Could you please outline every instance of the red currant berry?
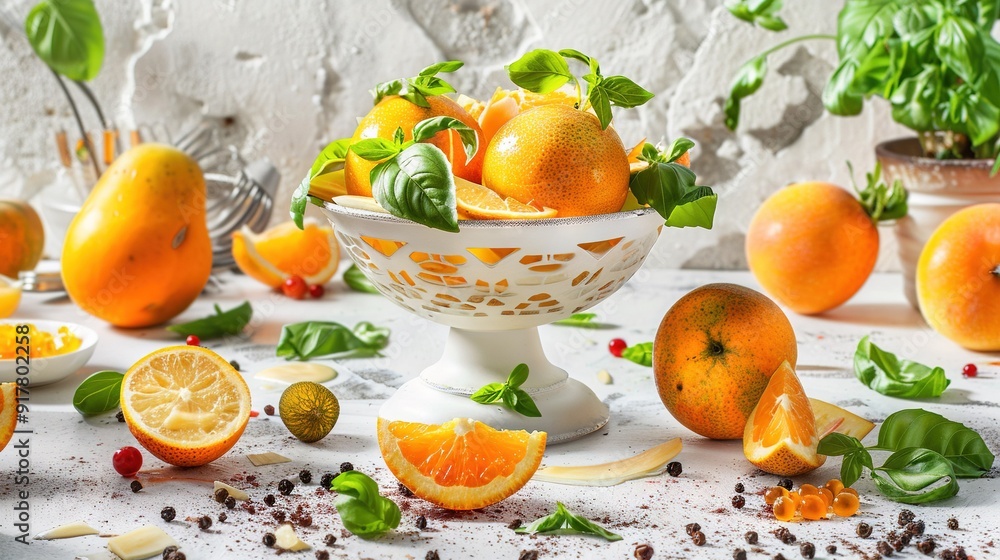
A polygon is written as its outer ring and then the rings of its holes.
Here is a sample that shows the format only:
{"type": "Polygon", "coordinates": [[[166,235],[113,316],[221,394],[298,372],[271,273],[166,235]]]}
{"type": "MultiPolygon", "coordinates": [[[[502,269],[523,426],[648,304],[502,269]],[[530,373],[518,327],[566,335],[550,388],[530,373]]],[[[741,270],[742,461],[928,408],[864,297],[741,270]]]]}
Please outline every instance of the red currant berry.
{"type": "Polygon", "coordinates": [[[608,346],[610,353],[616,357],[621,357],[623,352],[627,347],[627,343],[623,339],[619,338],[615,338],[609,342],[608,346]]]}
{"type": "Polygon", "coordinates": [[[189,335],[186,339],[186,344],[190,346],[199,346],[200,344],[200,340],[198,336],[194,335],[189,335]]]}
{"type": "Polygon", "coordinates": [[[319,284],[315,284],[308,287],[308,292],[311,298],[318,299],[323,297],[325,293],[325,289],[323,285],[319,284]]]}
{"type": "Polygon", "coordinates": [[[255,410],[251,410],[249,416],[250,414],[250,417],[254,418],[259,416],[259,411],[255,410]]]}
{"type": "Polygon", "coordinates": [[[294,275],[286,279],[282,285],[282,290],[285,296],[295,299],[303,299],[307,293],[308,287],[305,281],[300,276],[294,275]]]}
{"type": "Polygon", "coordinates": [[[978,369],[976,365],[972,363],[968,363],[963,367],[962,372],[963,377],[976,377],[978,373],[978,369]]]}
{"type": "Polygon", "coordinates": [[[113,467],[119,474],[125,477],[132,477],[140,470],[143,460],[141,453],[137,448],[130,446],[126,446],[114,452],[113,459],[113,467]]]}

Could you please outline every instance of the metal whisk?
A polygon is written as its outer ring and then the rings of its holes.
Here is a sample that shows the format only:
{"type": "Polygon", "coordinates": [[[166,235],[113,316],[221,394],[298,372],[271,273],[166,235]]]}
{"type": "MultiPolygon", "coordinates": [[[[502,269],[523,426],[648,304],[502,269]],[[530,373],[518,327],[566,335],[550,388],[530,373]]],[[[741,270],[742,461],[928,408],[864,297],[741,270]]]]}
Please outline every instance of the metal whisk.
{"type": "Polygon", "coordinates": [[[261,159],[241,169],[235,177],[223,174],[213,173],[205,173],[208,198],[206,205],[209,232],[212,242],[214,271],[232,268],[235,264],[232,254],[232,234],[244,226],[255,232],[260,232],[265,229],[273,211],[273,198],[280,180],[280,174],[269,160],[261,159]]]}

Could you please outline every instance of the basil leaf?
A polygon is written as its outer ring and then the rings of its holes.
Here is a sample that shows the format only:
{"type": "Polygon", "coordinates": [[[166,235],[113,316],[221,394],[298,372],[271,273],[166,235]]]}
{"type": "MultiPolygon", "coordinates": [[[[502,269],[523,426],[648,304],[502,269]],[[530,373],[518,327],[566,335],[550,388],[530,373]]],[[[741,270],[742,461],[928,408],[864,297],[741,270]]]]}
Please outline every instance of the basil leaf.
{"type": "Polygon", "coordinates": [[[561,87],[574,78],[570,71],[565,59],[556,52],[545,49],[537,49],[528,52],[506,67],[510,79],[515,85],[535,93],[549,93],[561,87]]]}
{"type": "Polygon", "coordinates": [[[505,407],[526,417],[538,417],[542,416],[533,400],[527,392],[518,388],[528,379],[529,369],[527,365],[523,363],[518,365],[511,371],[505,383],[490,383],[482,387],[471,395],[470,399],[480,404],[491,404],[501,402],[505,407]]]}
{"type": "Polygon", "coordinates": [[[353,290],[366,293],[377,294],[381,294],[375,286],[361,271],[356,264],[352,264],[343,274],[343,281],[353,290]]]}
{"type": "Polygon", "coordinates": [[[841,481],[847,486],[853,485],[861,476],[866,467],[870,472],[874,469],[872,457],[867,450],[863,449],[845,455],[841,467],[841,481]]]}
{"type": "Polygon", "coordinates": [[[311,166],[308,178],[310,179],[319,175],[335,171],[342,169],[352,142],[352,138],[343,138],[334,141],[327,145],[316,158],[311,166]]]}
{"type": "Polygon", "coordinates": [[[388,344],[389,329],[377,327],[367,322],[359,322],[353,330],[335,322],[319,322],[311,321],[284,325],[276,349],[276,356],[288,359],[306,360],[329,355],[352,352],[356,355],[371,355],[382,349],[388,344]]]}
{"type": "Polygon", "coordinates": [[[393,501],[380,495],[378,487],[374,480],[360,472],[351,470],[340,474],[333,479],[330,488],[339,494],[334,503],[343,524],[352,533],[364,539],[370,539],[379,537],[398,527],[401,517],[400,509],[393,501]]]}
{"type": "Polygon", "coordinates": [[[506,382],[507,386],[515,389],[520,387],[527,380],[529,373],[529,369],[527,365],[523,363],[516,366],[510,373],[506,382]]]}
{"type": "Polygon", "coordinates": [[[935,49],[941,60],[952,70],[967,82],[976,82],[981,72],[981,65],[985,55],[985,49],[977,27],[968,19],[947,15],[940,24],[934,44],[935,49]]]}
{"type": "Polygon", "coordinates": [[[710,187],[695,186],[696,176],[689,168],[677,163],[664,163],[657,161],[632,176],[630,182],[630,189],[640,204],[647,204],[654,208],[664,218],[666,225],[681,227],[692,226],[712,228],[717,198],[710,187]],[[673,215],[677,206],[687,206],[675,217],[673,215]]]}
{"type": "Polygon", "coordinates": [[[111,371],[100,371],[91,375],[80,384],[73,395],[73,406],[84,416],[92,416],[113,410],[119,407],[122,381],[124,376],[122,373],[111,371]]]}
{"type": "Polygon", "coordinates": [[[350,146],[350,150],[363,159],[370,161],[381,161],[392,157],[401,152],[394,142],[383,138],[369,138],[358,141],[350,146]]]}
{"type": "Polygon", "coordinates": [[[906,448],[892,454],[883,466],[872,472],[872,479],[879,491],[893,501],[910,504],[929,503],[949,498],[957,494],[959,489],[956,476],[949,461],[939,454],[928,449],[906,448]],[[921,492],[931,484],[948,481],[928,491],[921,492]],[[879,475],[876,471],[883,471],[889,476],[888,480],[879,475]]]}
{"type": "Polygon", "coordinates": [[[853,83],[860,63],[851,56],[842,60],[827,82],[822,93],[822,101],[827,110],[836,115],[845,116],[853,116],[861,113],[863,102],[863,95],[853,90],[853,83]]]}
{"type": "Polygon", "coordinates": [[[938,414],[920,409],[908,409],[891,414],[880,427],[877,444],[873,449],[889,451],[897,451],[908,448],[922,448],[934,451],[945,457],[952,465],[956,476],[960,478],[978,478],[991,469],[995,458],[979,434],[960,423],[949,420],[938,414]]]}
{"type": "Polygon", "coordinates": [[[718,200],[718,196],[709,187],[701,186],[689,191],[674,208],[664,224],[670,227],[700,227],[706,229],[712,229],[718,200]]]}
{"type": "Polygon", "coordinates": [[[833,432],[821,439],[817,448],[817,453],[829,456],[840,456],[864,449],[864,445],[857,438],[844,434],[833,432]]]}
{"type": "Polygon", "coordinates": [[[463,63],[459,61],[446,61],[433,64],[421,70],[418,76],[409,78],[392,80],[378,84],[372,92],[375,104],[379,104],[386,96],[397,95],[420,107],[428,108],[429,104],[425,98],[430,96],[454,92],[454,87],[442,79],[435,76],[439,73],[451,73],[462,67],[463,63]]]}
{"type": "Polygon", "coordinates": [[[750,59],[739,68],[730,87],[730,94],[724,105],[725,123],[730,130],[735,130],[738,125],[740,113],[740,104],[743,99],[755,93],[761,86],[767,71],[767,57],[762,55],[750,59]]]}
{"type": "Polygon", "coordinates": [[[456,130],[458,133],[464,147],[467,158],[466,162],[470,162],[479,149],[479,138],[475,130],[464,123],[454,118],[445,116],[438,116],[421,121],[414,126],[412,133],[414,143],[428,141],[438,133],[447,130],[456,130]]]}
{"type": "Polygon", "coordinates": [[[382,101],[386,97],[399,94],[403,88],[403,81],[398,79],[377,84],[371,92],[374,98],[374,104],[376,105],[382,101]]]}
{"type": "Polygon", "coordinates": [[[621,357],[638,364],[648,367],[652,367],[652,362],[653,342],[646,342],[624,348],[621,357]]]}
{"type": "Polygon", "coordinates": [[[597,60],[574,49],[562,49],[557,52],[563,57],[578,60],[588,65],[590,72],[596,76],[600,76],[600,68],[597,60]]]}
{"type": "Polygon", "coordinates": [[[783,0],[758,0],[752,3],[748,0],[727,0],[724,5],[731,14],[740,19],[772,31],[781,31],[787,29],[787,25],[777,14],[783,4],[783,0]]]}
{"type": "Polygon", "coordinates": [[[452,73],[463,67],[464,63],[460,61],[453,60],[449,61],[440,62],[430,65],[419,72],[419,76],[433,76],[439,73],[452,73]]]}
{"type": "Polygon", "coordinates": [[[563,535],[592,535],[601,537],[609,541],[617,541],[622,540],[621,536],[611,532],[586,518],[576,514],[566,508],[561,502],[557,502],[556,511],[535,521],[527,526],[518,527],[515,532],[523,534],[533,534],[537,533],[563,535]]]}
{"type": "Polygon", "coordinates": [[[845,486],[850,486],[859,479],[865,467],[872,469],[873,465],[872,458],[861,442],[857,438],[834,432],[821,439],[817,448],[818,453],[829,456],[844,456],[841,467],[841,480],[845,486]]]}
{"type": "Polygon", "coordinates": [[[227,311],[223,311],[219,306],[215,304],[215,314],[196,320],[166,327],[169,331],[185,336],[194,335],[203,340],[218,338],[228,335],[239,335],[252,318],[253,310],[249,301],[245,302],[227,311]]]}
{"type": "Polygon", "coordinates": [[[599,81],[598,83],[591,85],[588,94],[588,100],[600,122],[602,130],[607,128],[612,120],[612,107],[609,93],[599,81]]]}
{"type": "Polygon", "coordinates": [[[371,172],[373,195],[377,202],[391,214],[437,229],[450,232],[458,232],[455,186],[449,164],[441,150],[431,144],[417,143],[408,147],[394,158],[377,165],[371,172]]]}
{"type": "Polygon", "coordinates": [[[863,384],[884,395],[905,398],[923,398],[940,396],[950,383],[941,367],[932,368],[909,360],[900,360],[893,354],[883,350],[870,341],[867,335],[859,342],[854,359],[855,374],[863,384]]]}
{"type": "Polygon", "coordinates": [[[25,32],[34,51],[52,70],[74,81],[89,81],[97,76],[103,63],[105,44],[101,22],[92,0],[43,0],[32,8],[25,21],[25,32]]]}
{"type": "Polygon", "coordinates": [[[310,182],[307,176],[300,183],[293,194],[291,201],[289,213],[293,221],[299,229],[304,229],[304,220],[307,204],[310,198],[310,182]]]}
{"type": "Polygon", "coordinates": [[[552,325],[563,326],[567,326],[580,328],[597,329],[614,328],[614,325],[610,325],[605,323],[601,323],[594,320],[598,316],[594,313],[574,313],[570,317],[553,322],[552,325]]]}
{"type": "Polygon", "coordinates": [[[686,153],[690,151],[695,145],[695,142],[685,137],[681,137],[674,140],[665,154],[665,159],[664,163],[674,162],[686,153]]]}
{"type": "Polygon", "coordinates": [[[503,393],[506,388],[504,383],[495,382],[483,386],[470,396],[470,399],[480,404],[489,404],[503,400],[502,399],[503,393]]]}
{"type": "Polygon", "coordinates": [[[628,108],[636,107],[644,104],[655,96],[654,94],[641,87],[625,76],[610,76],[604,78],[599,84],[605,91],[612,105],[619,107],[628,108]]]}

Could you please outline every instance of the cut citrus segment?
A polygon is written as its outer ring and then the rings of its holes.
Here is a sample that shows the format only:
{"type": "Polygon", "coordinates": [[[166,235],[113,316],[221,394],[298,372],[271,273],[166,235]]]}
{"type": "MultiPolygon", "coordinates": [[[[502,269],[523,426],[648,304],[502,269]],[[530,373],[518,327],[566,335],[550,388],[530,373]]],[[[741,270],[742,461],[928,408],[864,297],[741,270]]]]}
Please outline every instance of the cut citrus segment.
{"type": "Polygon", "coordinates": [[[235,444],[242,434],[250,418],[251,398],[249,388],[240,373],[227,361],[211,350],[195,346],[171,346],[152,352],[135,363],[126,373],[122,383],[121,404],[124,417],[130,430],[140,444],[156,457],[175,466],[202,466],[222,456],[235,444]]]}
{"type": "Polygon", "coordinates": [[[820,440],[827,434],[836,432],[854,437],[860,440],[873,430],[875,424],[844,409],[818,399],[809,398],[814,414],[817,433],[820,440]]]}
{"type": "Polygon", "coordinates": [[[511,198],[503,198],[485,186],[455,177],[457,204],[459,212],[463,213],[470,219],[493,220],[519,220],[542,219],[555,217],[557,213],[555,209],[547,208],[539,209],[511,198]]]}
{"type": "Polygon", "coordinates": [[[14,382],[0,384],[0,452],[4,449],[13,436],[17,426],[17,386],[14,382]]]}
{"type": "Polygon", "coordinates": [[[336,272],[339,261],[339,250],[332,227],[321,227],[315,220],[307,219],[301,230],[291,221],[273,227],[259,234],[255,234],[247,227],[233,234],[233,257],[238,267],[249,276],[273,288],[279,288],[286,278],[295,275],[302,277],[308,285],[323,284],[330,280],[336,272]]]}
{"type": "Polygon", "coordinates": [[[385,214],[388,213],[373,197],[358,195],[341,195],[333,198],[333,202],[341,206],[344,206],[349,208],[381,213],[385,214]]]}
{"type": "Polygon", "coordinates": [[[577,466],[553,466],[541,468],[534,474],[533,479],[537,481],[571,485],[590,486],[612,486],[631,480],[645,477],[656,476],[665,472],[669,463],[682,449],[681,438],[675,438],[636,455],[617,461],[595,465],[577,466]]]}
{"type": "Polygon", "coordinates": [[[331,201],[336,197],[343,195],[347,195],[345,172],[342,168],[338,170],[319,175],[310,180],[309,194],[326,201],[331,201]]]}
{"type": "Polygon", "coordinates": [[[340,407],[338,399],[327,387],[311,381],[301,381],[291,385],[284,390],[279,402],[279,414],[287,429],[299,440],[309,443],[318,441],[330,433],[339,418],[340,407]]]}
{"type": "Polygon", "coordinates": [[[521,113],[535,107],[550,104],[561,104],[569,106],[575,106],[577,99],[575,90],[571,87],[566,87],[544,94],[536,93],[522,89],[508,90],[498,87],[488,101],[482,102],[461,94],[456,101],[476,120],[482,129],[487,146],[499,129],[511,119],[521,113]]]}
{"type": "Polygon", "coordinates": [[[455,510],[467,510],[485,507],[503,500],[516,492],[528,482],[540,464],[546,444],[546,433],[494,429],[481,422],[466,418],[457,418],[439,425],[389,420],[378,418],[378,440],[382,455],[389,468],[398,479],[417,496],[445,508],[455,510]]]}
{"type": "Polygon", "coordinates": [[[812,470],[823,464],[826,457],[817,453],[819,438],[817,433],[815,417],[808,397],[788,361],[782,363],[771,377],[765,390],[749,418],[744,432],[743,443],[745,456],[753,464],[764,471],[781,476],[795,476],[812,470]]]}

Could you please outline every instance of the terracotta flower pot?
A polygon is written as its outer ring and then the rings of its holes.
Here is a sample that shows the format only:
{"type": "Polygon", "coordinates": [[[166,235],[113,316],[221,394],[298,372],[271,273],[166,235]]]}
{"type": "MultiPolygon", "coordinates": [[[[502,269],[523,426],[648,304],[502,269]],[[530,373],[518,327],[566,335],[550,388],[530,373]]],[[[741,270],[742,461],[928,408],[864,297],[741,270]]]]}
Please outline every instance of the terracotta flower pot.
{"type": "Polygon", "coordinates": [[[989,177],[994,161],[987,159],[941,160],[924,156],[918,138],[910,137],[883,142],[876,146],[876,156],[882,167],[887,185],[899,179],[910,194],[908,200],[909,212],[907,216],[897,221],[895,228],[904,278],[905,295],[913,307],[918,308],[915,285],[915,270],[922,248],[931,235],[944,220],[961,209],[971,205],[990,202],[1000,202],[1000,175],[989,177]]]}

